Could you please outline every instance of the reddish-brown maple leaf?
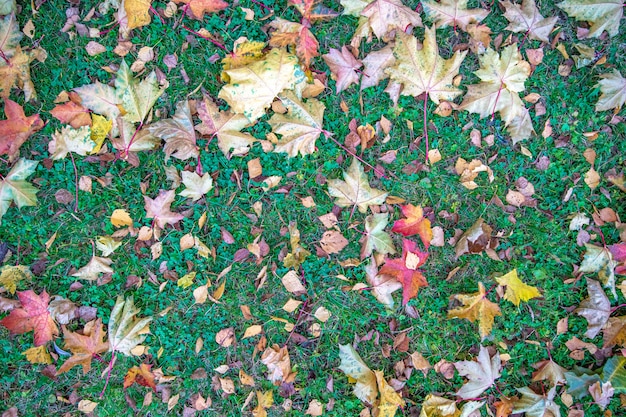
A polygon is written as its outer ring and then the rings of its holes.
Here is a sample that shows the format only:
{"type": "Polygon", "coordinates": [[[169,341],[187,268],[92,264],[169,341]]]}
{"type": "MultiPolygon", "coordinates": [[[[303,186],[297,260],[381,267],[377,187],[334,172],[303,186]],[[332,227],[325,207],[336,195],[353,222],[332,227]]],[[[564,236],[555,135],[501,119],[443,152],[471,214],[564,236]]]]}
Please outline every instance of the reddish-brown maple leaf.
{"type": "Polygon", "coordinates": [[[279,18],[274,19],[269,26],[277,30],[271,34],[270,46],[281,47],[292,45],[296,46],[296,54],[308,69],[313,58],[319,55],[319,44],[313,33],[309,30],[309,26],[299,23],[289,21],[279,18]]]}
{"type": "Polygon", "coordinates": [[[48,310],[48,306],[50,298],[45,290],[39,295],[31,290],[21,292],[17,292],[18,296],[23,308],[18,308],[11,311],[10,315],[0,320],[0,324],[4,326],[13,334],[22,334],[30,331],[34,331],[34,342],[35,346],[41,346],[53,339],[54,336],[58,335],[58,328],[48,310]]]}
{"type": "Polygon", "coordinates": [[[126,389],[135,383],[136,383],[142,386],[149,387],[156,391],[155,376],[151,370],[151,365],[143,363],[139,367],[135,366],[129,369],[127,373],[124,378],[123,388],[126,389]]]}
{"type": "Polygon", "coordinates": [[[4,109],[7,119],[0,121],[0,155],[7,154],[12,158],[16,156],[22,144],[35,132],[39,130],[45,125],[38,114],[32,115],[27,117],[24,112],[22,106],[9,99],[4,100],[5,105],[4,109]]]}
{"type": "Polygon", "coordinates": [[[92,121],[89,110],[81,105],[77,104],[71,101],[62,104],[58,104],[50,111],[51,115],[64,123],[69,124],[74,128],[77,129],[82,126],[87,126],[91,125],[92,121]]]}
{"type": "Polygon", "coordinates": [[[626,275],[626,243],[621,243],[619,244],[615,244],[608,247],[614,259],[618,264],[615,269],[615,274],[626,275]]]}
{"type": "Polygon", "coordinates": [[[154,219],[154,223],[162,230],[166,224],[174,225],[185,217],[181,214],[172,212],[170,206],[175,197],[175,190],[160,190],[159,194],[154,200],[144,195],[145,204],[145,208],[147,212],[146,217],[154,219]]]}
{"type": "Polygon", "coordinates": [[[431,228],[430,220],[422,216],[424,215],[421,206],[414,206],[411,204],[401,206],[402,213],[407,218],[395,221],[391,231],[399,233],[406,237],[418,234],[426,248],[428,248],[433,237],[433,234],[431,228]]]}
{"type": "Polygon", "coordinates": [[[189,16],[198,20],[202,20],[204,16],[204,13],[214,13],[224,9],[228,7],[228,3],[221,0],[175,0],[176,3],[183,3],[185,4],[184,8],[189,16]]]}
{"type": "Polygon", "coordinates": [[[403,239],[402,257],[395,259],[387,259],[379,272],[379,275],[389,275],[395,277],[401,284],[403,288],[403,305],[406,305],[409,300],[417,295],[419,288],[428,285],[427,281],[418,267],[424,264],[428,256],[428,253],[420,252],[417,248],[417,244],[407,239],[403,239]]]}
{"type": "Polygon", "coordinates": [[[333,18],[339,15],[333,10],[328,8],[322,4],[322,2],[318,0],[288,0],[288,3],[293,6],[300,12],[304,19],[312,22],[320,20],[325,20],[333,18]]]}
{"type": "Polygon", "coordinates": [[[75,366],[82,365],[83,373],[86,374],[91,368],[91,362],[93,357],[109,350],[109,343],[104,341],[105,333],[101,318],[86,324],[82,334],[69,331],[64,326],[63,329],[65,347],[71,351],[73,355],[59,368],[58,374],[66,372],[75,366]]]}
{"type": "Polygon", "coordinates": [[[331,70],[331,78],[336,81],[336,92],[339,93],[354,83],[358,83],[359,79],[359,75],[356,71],[362,66],[362,62],[354,57],[354,56],[346,46],[343,46],[341,51],[330,47],[329,53],[322,56],[323,59],[331,70]]]}

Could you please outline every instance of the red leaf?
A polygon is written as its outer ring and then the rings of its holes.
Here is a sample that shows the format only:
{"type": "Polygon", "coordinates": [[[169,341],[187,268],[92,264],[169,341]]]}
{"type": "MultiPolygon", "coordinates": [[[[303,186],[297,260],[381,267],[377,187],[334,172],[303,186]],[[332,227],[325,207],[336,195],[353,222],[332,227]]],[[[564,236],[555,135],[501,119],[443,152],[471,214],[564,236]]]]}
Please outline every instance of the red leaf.
{"type": "Polygon", "coordinates": [[[15,102],[9,99],[5,99],[5,105],[4,109],[7,119],[5,120],[0,120],[0,155],[5,154],[11,156],[16,155],[23,143],[35,132],[39,130],[44,126],[44,122],[40,118],[38,114],[32,115],[27,117],[24,112],[22,107],[15,102]]]}
{"type": "Polygon", "coordinates": [[[9,315],[0,321],[0,324],[4,326],[13,334],[22,334],[30,331],[34,331],[34,342],[35,346],[41,346],[53,339],[53,337],[59,333],[57,327],[48,310],[48,306],[50,299],[49,295],[44,290],[39,296],[32,290],[22,291],[17,293],[23,308],[13,309],[9,315]]]}
{"type": "Polygon", "coordinates": [[[428,248],[433,237],[430,221],[427,218],[423,217],[423,211],[421,206],[413,206],[412,203],[401,207],[402,212],[406,219],[397,220],[392,227],[392,231],[399,233],[406,237],[418,234],[426,248],[428,248]]]}
{"type": "Polygon", "coordinates": [[[402,257],[397,259],[388,259],[378,273],[381,275],[390,275],[396,278],[401,284],[403,288],[403,305],[406,305],[409,300],[417,295],[419,288],[428,285],[427,280],[417,268],[425,263],[429,253],[424,253],[419,251],[415,242],[403,238],[403,244],[402,257]]]}
{"type": "Polygon", "coordinates": [[[136,383],[142,386],[149,387],[156,391],[155,377],[150,369],[151,365],[143,363],[139,367],[135,366],[131,367],[128,372],[124,378],[123,388],[126,389],[135,383],[136,383]]]}
{"type": "Polygon", "coordinates": [[[50,112],[52,116],[64,123],[69,124],[76,129],[82,126],[89,126],[92,122],[88,109],[71,101],[63,104],[58,104],[50,112]]]}

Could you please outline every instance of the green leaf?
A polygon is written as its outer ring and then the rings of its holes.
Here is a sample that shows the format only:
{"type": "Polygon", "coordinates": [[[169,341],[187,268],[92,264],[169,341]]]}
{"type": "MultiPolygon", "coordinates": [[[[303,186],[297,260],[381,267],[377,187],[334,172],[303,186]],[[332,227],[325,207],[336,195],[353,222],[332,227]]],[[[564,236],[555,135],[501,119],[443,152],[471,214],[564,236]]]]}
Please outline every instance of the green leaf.
{"type": "Polygon", "coordinates": [[[626,393],[626,357],[620,356],[615,356],[607,360],[602,370],[601,378],[603,383],[610,382],[616,394],[622,393],[626,393]]]}
{"type": "Polygon", "coordinates": [[[389,213],[378,213],[367,216],[365,220],[365,234],[361,240],[362,245],[361,252],[361,260],[370,255],[371,255],[374,250],[382,254],[395,254],[396,252],[390,235],[386,232],[384,230],[388,223],[389,217],[389,213]]]}
{"type": "Polygon", "coordinates": [[[160,88],[154,71],[141,81],[135,78],[125,61],[122,61],[115,80],[116,90],[120,93],[122,105],[126,113],[123,118],[134,123],[143,122],[158,98],[160,97],[164,90],[160,88]]]}
{"type": "Polygon", "coordinates": [[[35,206],[37,202],[36,194],[37,190],[34,186],[25,180],[29,176],[33,174],[38,163],[39,162],[25,159],[19,159],[12,169],[0,183],[0,223],[3,216],[7,211],[13,200],[19,208],[26,206],[35,206]]]}

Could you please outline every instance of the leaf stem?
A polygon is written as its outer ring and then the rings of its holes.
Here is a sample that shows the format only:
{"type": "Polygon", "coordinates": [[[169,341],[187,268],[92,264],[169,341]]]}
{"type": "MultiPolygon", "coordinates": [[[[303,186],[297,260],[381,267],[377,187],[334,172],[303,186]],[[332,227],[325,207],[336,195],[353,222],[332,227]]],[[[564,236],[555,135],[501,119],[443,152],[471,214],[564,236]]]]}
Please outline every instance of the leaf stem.
{"type": "Polygon", "coordinates": [[[610,314],[614,313],[617,310],[621,308],[626,307],[626,303],[622,304],[621,304],[612,308],[610,314]]]}
{"type": "Polygon", "coordinates": [[[112,358],[109,364],[107,372],[107,377],[105,382],[105,386],[100,394],[100,398],[102,399],[106,390],[107,389],[111,374],[111,372],[116,360],[116,353],[114,349],[112,353],[112,358]]]}
{"type": "Polygon", "coordinates": [[[78,197],[79,183],[77,167],[75,161],[74,157],[72,152],[69,152],[71,159],[74,171],[75,177],[75,197],[74,212],[78,212],[78,197]]]}
{"type": "Polygon", "coordinates": [[[228,53],[230,53],[225,47],[225,46],[218,42],[212,39],[197,32],[183,24],[182,28],[199,37],[208,41],[209,41],[219,48],[228,53]]]}
{"type": "MultiPolygon", "coordinates": [[[[330,139],[336,144],[349,154],[365,165],[369,167],[374,170],[377,174],[384,178],[387,178],[386,174],[362,159],[362,158],[347,148],[331,136],[327,136],[328,139],[330,139]]],[[[397,179],[399,179],[395,174],[391,173],[388,173],[392,176],[397,179]]]]}
{"type": "Polygon", "coordinates": [[[424,98],[423,115],[423,128],[425,140],[426,152],[425,159],[425,163],[428,164],[429,142],[428,130],[427,121],[427,112],[428,94],[426,94],[424,98]]]}

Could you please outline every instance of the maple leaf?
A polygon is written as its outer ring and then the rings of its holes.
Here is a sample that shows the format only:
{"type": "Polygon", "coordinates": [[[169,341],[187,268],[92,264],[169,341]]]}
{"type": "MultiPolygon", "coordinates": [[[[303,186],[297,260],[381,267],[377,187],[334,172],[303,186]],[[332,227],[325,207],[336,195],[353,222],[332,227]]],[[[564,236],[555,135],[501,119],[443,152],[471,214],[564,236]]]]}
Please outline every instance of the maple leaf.
{"type": "Polygon", "coordinates": [[[97,280],[102,273],[111,273],[114,271],[110,266],[113,260],[106,258],[98,257],[94,255],[86,265],[79,269],[76,273],[72,274],[72,276],[91,281],[97,280]]]}
{"type": "Polygon", "coordinates": [[[175,197],[175,191],[171,190],[166,191],[164,190],[160,190],[158,195],[154,200],[144,195],[145,207],[147,213],[145,217],[154,219],[153,221],[159,228],[163,229],[166,224],[174,225],[184,218],[182,214],[172,212],[170,206],[175,197]]]}
{"type": "Polygon", "coordinates": [[[296,54],[303,63],[305,68],[309,67],[313,58],[319,55],[319,43],[308,27],[300,23],[292,22],[278,17],[268,25],[275,30],[272,34],[269,43],[273,47],[283,47],[291,45],[295,45],[296,54]]]}
{"type": "Polygon", "coordinates": [[[288,228],[290,239],[291,252],[286,255],[283,261],[285,267],[289,268],[298,269],[300,265],[310,254],[310,252],[300,245],[300,232],[297,227],[297,223],[293,222],[289,223],[288,228]]]}
{"type": "Polygon", "coordinates": [[[198,105],[198,115],[202,123],[195,126],[196,130],[204,135],[217,136],[218,142],[218,146],[225,156],[233,147],[237,153],[246,153],[251,145],[257,140],[248,133],[241,132],[241,130],[251,124],[247,117],[241,114],[232,113],[228,111],[220,111],[219,109],[210,97],[205,96],[203,101],[198,105]]]}
{"type": "Polygon", "coordinates": [[[364,363],[360,356],[351,345],[343,345],[339,344],[339,357],[341,361],[339,369],[352,379],[356,380],[354,391],[355,396],[366,403],[374,404],[378,393],[377,381],[375,373],[364,363]]]}
{"type": "Polygon", "coordinates": [[[552,31],[554,26],[558,20],[558,17],[544,18],[540,13],[536,5],[535,0],[523,0],[521,5],[514,4],[507,0],[500,2],[505,9],[504,15],[510,23],[505,29],[514,32],[521,32],[526,33],[529,39],[533,39],[545,42],[549,42],[549,35],[552,31]]]}
{"type": "Polygon", "coordinates": [[[197,172],[182,171],[181,175],[182,177],[182,182],[186,188],[178,194],[185,197],[191,198],[192,201],[197,201],[210,191],[213,187],[213,180],[209,173],[206,173],[201,176],[196,173],[197,172]]]}
{"type": "Polygon", "coordinates": [[[289,4],[294,6],[300,13],[304,19],[313,22],[321,20],[327,20],[335,17],[339,14],[331,9],[330,9],[323,5],[321,1],[317,0],[288,0],[289,4]]]}
{"type": "Polygon", "coordinates": [[[225,70],[231,81],[220,90],[218,97],[225,100],[231,107],[234,112],[242,114],[253,122],[264,115],[266,110],[277,96],[285,89],[291,89],[295,91],[305,83],[305,75],[298,62],[298,58],[282,48],[273,48],[263,59],[239,68],[225,70]]]}
{"type": "Polygon", "coordinates": [[[74,90],[79,96],[81,100],[81,104],[93,112],[106,116],[110,120],[115,120],[121,113],[120,108],[122,101],[120,92],[111,86],[97,82],[94,83],[75,88],[74,90]]]}
{"type": "Polygon", "coordinates": [[[145,128],[138,130],[133,123],[119,116],[116,121],[116,127],[119,131],[119,135],[111,140],[113,147],[119,151],[119,157],[127,161],[135,166],[139,166],[139,160],[135,153],[155,149],[160,143],[160,139],[155,137],[150,133],[149,129],[145,128]]]}
{"type": "Polygon", "coordinates": [[[390,235],[386,232],[384,230],[388,223],[389,217],[389,213],[376,213],[367,216],[365,220],[365,233],[359,241],[362,245],[360,253],[361,259],[370,256],[374,250],[382,254],[395,254],[396,252],[390,235]]]}
{"type": "Polygon", "coordinates": [[[128,29],[132,29],[140,27],[147,25],[151,22],[151,18],[149,12],[151,5],[152,0],[124,0],[123,5],[128,19],[127,25],[128,29]]]}
{"type": "Polygon", "coordinates": [[[86,323],[82,333],[72,332],[63,326],[65,348],[72,352],[72,356],[66,360],[56,373],[60,374],[66,372],[76,366],[81,365],[83,369],[83,374],[87,374],[91,368],[91,363],[92,359],[100,354],[109,350],[109,342],[104,340],[106,334],[101,320],[99,317],[97,320],[86,323]]]}
{"type": "Polygon", "coordinates": [[[462,306],[448,311],[448,318],[457,318],[466,319],[472,322],[479,321],[479,333],[482,339],[488,336],[492,328],[495,316],[500,316],[501,312],[499,306],[486,298],[486,293],[484,285],[478,281],[478,292],[470,294],[455,294],[450,297],[461,302],[462,306]]]}
{"type": "Polygon", "coordinates": [[[164,151],[165,155],[165,161],[167,162],[171,156],[178,159],[183,160],[191,158],[197,158],[199,154],[199,149],[196,143],[196,135],[189,105],[188,99],[177,103],[174,116],[170,119],[164,119],[150,125],[148,128],[150,134],[165,141],[164,151]]]}
{"type": "Polygon", "coordinates": [[[8,316],[0,320],[0,324],[7,328],[12,334],[21,334],[34,331],[34,342],[35,346],[41,346],[52,340],[58,333],[58,328],[48,310],[48,306],[50,298],[45,290],[39,295],[31,290],[20,292],[16,292],[23,308],[14,308],[8,316]]]}
{"type": "Polygon", "coordinates": [[[361,15],[367,17],[369,26],[377,38],[385,40],[387,35],[393,30],[398,29],[398,32],[404,32],[409,26],[418,27],[424,26],[418,13],[402,4],[401,0],[375,0],[369,4],[362,10],[361,15]]]}
{"type": "Polygon", "coordinates": [[[566,12],[570,17],[574,17],[578,21],[585,21],[591,23],[587,37],[599,37],[605,29],[611,37],[616,36],[619,32],[619,26],[623,13],[624,4],[623,0],[567,0],[557,4],[557,6],[566,12]]]}
{"type": "Polygon", "coordinates": [[[228,3],[222,0],[173,0],[178,4],[182,3],[186,5],[184,9],[186,10],[188,15],[193,18],[201,21],[204,17],[204,13],[215,13],[224,9],[228,7],[228,3]]]}
{"type": "Polygon", "coordinates": [[[144,341],[149,330],[149,324],[153,318],[149,317],[139,318],[135,316],[141,311],[134,305],[133,296],[124,299],[123,295],[119,295],[113,308],[108,325],[109,341],[109,350],[114,353],[119,352],[131,357],[131,350],[144,341]]]}
{"type": "Polygon", "coordinates": [[[449,59],[443,59],[439,54],[434,28],[426,28],[422,50],[417,50],[417,38],[402,32],[396,33],[396,43],[394,47],[394,54],[396,58],[395,64],[386,70],[392,80],[400,83],[403,87],[401,94],[405,95],[418,96],[425,92],[431,100],[437,104],[442,100],[451,101],[463,92],[453,85],[453,78],[458,74],[460,66],[468,51],[462,53],[458,51],[449,59]]]}
{"type": "Polygon", "coordinates": [[[51,155],[51,159],[56,160],[65,158],[68,153],[72,152],[84,156],[92,152],[96,146],[96,144],[91,138],[91,128],[88,126],[83,126],[77,129],[75,129],[69,126],[63,126],[61,132],[57,131],[52,135],[52,139],[48,144],[48,150],[51,155]]]}
{"type": "Polygon", "coordinates": [[[4,98],[4,110],[7,120],[0,120],[0,155],[4,154],[9,155],[9,160],[14,160],[19,154],[19,149],[26,140],[35,132],[41,129],[44,125],[38,114],[32,115],[27,117],[24,112],[22,106],[11,100],[4,98]]]}
{"type": "Polygon", "coordinates": [[[24,35],[20,29],[14,13],[8,13],[0,21],[0,51],[2,56],[6,58],[10,58],[14,56],[16,52],[20,42],[24,35]]]}
{"type": "Polygon", "coordinates": [[[560,366],[551,359],[540,361],[532,366],[538,371],[533,372],[532,377],[533,382],[545,380],[549,380],[553,386],[565,383],[566,379],[565,375],[566,369],[560,366]]]}
{"type": "Polygon", "coordinates": [[[451,400],[431,394],[428,394],[423,402],[420,417],[459,417],[461,413],[458,409],[455,401],[451,400]]]}
{"type": "Polygon", "coordinates": [[[392,47],[388,45],[379,50],[370,52],[362,61],[364,67],[362,76],[360,89],[362,90],[379,84],[379,82],[389,77],[385,70],[395,64],[395,59],[392,47]]]}
{"type": "Polygon", "coordinates": [[[354,57],[354,56],[346,46],[342,46],[341,51],[331,48],[328,54],[323,55],[322,57],[330,69],[331,71],[331,78],[336,81],[336,90],[337,94],[347,88],[354,83],[358,83],[359,79],[359,75],[357,71],[362,65],[362,62],[354,57]]]}
{"type": "Polygon", "coordinates": [[[135,366],[131,367],[128,371],[124,378],[123,387],[125,389],[136,383],[139,385],[151,388],[156,392],[155,376],[151,369],[151,364],[142,363],[139,367],[135,366]]]}
{"type": "Polygon", "coordinates": [[[598,381],[589,387],[589,391],[595,403],[603,410],[606,408],[615,392],[610,381],[602,384],[598,381]]]}
{"type": "Polygon", "coordinates": [[[82,126],[88,126],[92,124],[92,119],[87,108],[83,107],[83,106],[72,101],[67,102],[62,104],[58,104],[50,111],[51,115],[59,120],[63,123],[69,124],[76,129],[82,126]]]}
{"type": "Polygon", "coordinates": [[[346,207],[355,205],[361,213],[365,213],[370,205],[379,205],[384,203],[388,193],[381,190],[375,189],[370,187],[362,166],[358,160],[354,158],[348,170],[344,172],[344,181],[336,179],[332,179],[328,180],[328,189],[331,196],[336,197],[335,204],[341,207],[346,207]]]}
{"type": "MultiPolygon", "coordinates": [[[[266,44],[263,42],[249,40],[245,37],[239,37],[233,44],[233,52],[229,53],[222,59],[223,71],[230,69],[238,68],[260,60],[265,55],[263,51],[266,44]]],[[[228,75],[224,72],[222,72],[221,77],[226,82],[230,81],[228,75]]]]}
{"type": "Polygon", "coordinates": [[[522,398],[515,402],[512,412],[515,413],[520,413],[524,412],[527,417],[545,417],[549,416],[556,417],[560,417],[560,406],[553,401],[556,393],[556,387],[554,387],[545,395],[539,395],[537,394],[529,388],[523,387],[516,390],[522,394],[522,398]]]}
{"type": "Polygon", "coordinates": [[[470,380],[455,394],[465,400],[477,397],[494,384],[495,380],[499,378],[502,367],[500,357],[497,352],[491,359],[487,348],[480,346],[480,351],[476,361],[465,361],[455,362],[454,365],[461,376],[467,377],[470,380]]]}
{"type": "Polygon", "coordinates": [[[518,93],[525,89],[524,83],[530,74],[530,64],[523,59],[516,45],[510,45],[502,50],[501,54],[489,49],[479,57],[480,69],[474,72],[481,80],[481,83],[468,86],[468,91],[460,105],[461,109],[474,113],[478,113],[482,118],[499,112],[507,127],[511,126],[509,131],[514,143],[530,136],[533,130],[529,115],[518,93]]]}
{"type": "Polygon", "coordinates": [[[304,155],[312,154],[315,150],[315,142],[322,132],[326,133],[322,126],[325,107],[323,103],[313,98],[309,99],[305,102],[299,99],[291,92],[287,92],[279,97],[282,103],[287,110],[287,114],[274,114],[268,122],[272,128],[273,132],[281,136],[280,140],[275,144],[274,152],[285,152],[291,157],[295,157],[299,154],[304,155]]]}
{"type": "Polygon", "coordinates": [[[516,268],[502,276],[495,278],[499,285],[506,286],[506,291],[504,295],[505,299],[513,303],[514,305],[519,306],[521,300],[525,302],[533,298],[541,297],[541,294],[537,288],[526,284],[519,279],[516,268]]]}
{"type": "Polygon", "coordinates": [[[422,216],[424,215],[421,206],[414,206],[411,204],[401,206],[401,211],[406,218],[395,221],[391,231],[399,233],[406,237],[418,234],[420,237],[425,247],[428,248],[433,237],[430,220],[422,216]]]}
{"type": "Polygon", "coordinates": [[[399,407],[404,407],[405,403],[400,396],[387,382],[384,377],[384,372],[376,370],[374,373],[376,378],[377,386],[380,397],[376,406],[379,417],[393,417],[399,407]]]}
{"type": "Polygon", "coordinates": [[[374,259],[371,259],[369,264],[365,268],[366,276],[366,280],[370,287],[371,287],[372,293],[377,300],[391,310],[395,304],[391,294],[403,286],[393,277],[391,276],[380,275],[374,259]]]}
{"type": "Polygon", "coordinates": [[[427,281],[418,267],[424,264],[429,254],[418,251],[416,242],[405,239],[403,239],[402,257],[395,259],[387,259],[379,272],[380,275],[389,275],[396,278],[403,288],[403,305],[407,304],[409,300],[417,295],[419,288],[428,285],[427,281]]]}
{"type": "Polygon", "coordinates": [[[611,313],[611,308],[610,303],[606,295],[602,289],[599,282],[591,279],[587,278],[587,289],[589,297],[582,301],[579,307],[575,310],[576,314],[583,316],[588,322],[588,328],[584,335],[592,339],[595,337],[606,323],[611,313]]]}
{"type": "Polygon", "coordinates": [[[585,243],[586,251],[584,257],[579,269],[579,272],[588,273],[598,273],[598,276],[605,287],[610,289],[613,296],[617,299],[617,295],[615,285],[615,275],[614,270],[618,263],[613,258],[611,251],[607,248],[594,245],[585,243]]]}
{"type": "Polygon", "coordinates": [[[601,80],[593,88],[600,88],[601,93],[602,93],[596,104],[595,109],[597,111],[603,111],[613,109],[619,110],[626,102],[626,78],[622,77],[621,73],[615,69],[610,73],[600,74],[601,80]]]}
{"type": "Polygon", "coordinates": [[[473,23],[477,23],[483,20],[490,12],[483,9],[467,9],[468,0],[441,0],[439,3],[431,0],[425,0],[421,3],[426,14],[433,20],[438,28],[452,26],[456,29],[457,25],[462,31],[467,31],[467,26],[473,23]]]}
{"type": "Polygon", "coordinates": [[[16,85],[23,90],[26,103],[37,98],[34,85],[31,78],[30,71],[30,64],[35,60],[42,62],[47,58],[46,50],[39,48],[25,52],[17,45],[14,56],[6,60],[0,60],[0,97],[7,98],[10,94],[12,88],[16,85]]]}
{"type": "Polygon", "coordinates": [[[33,185],[26,181],[27,177],[33,174],[38,163],[37,161],[33,161],[22,158],[18,160],[11,170],[0,182],[0,221],[10,206],[14,201],[18,208],[26,206],[35,206],[37,202],[36,194],[37,190],[33,185]]]}
{"type": "Polygon", "coordinates": [[[9,293],[14,294],[16,290],[18,282],[23,281],[29,280],[32,278],[32,274],[29,268],[25,266],[21,265],[6,265],[0,268],[0,283],[9,293]]]}
{"type": "Polygon", "coordinates": [[[125,60],[123,60],[116,75],[115,84],[117,90],[121,98],[121,104],[126,112],[123,117],[127,120],[134,123],[143,122],[154,104],[164,91],[164,89],[160,88],[157,80],[156,73],[153,71],[141,81],[135,78],[125,60]]]}

